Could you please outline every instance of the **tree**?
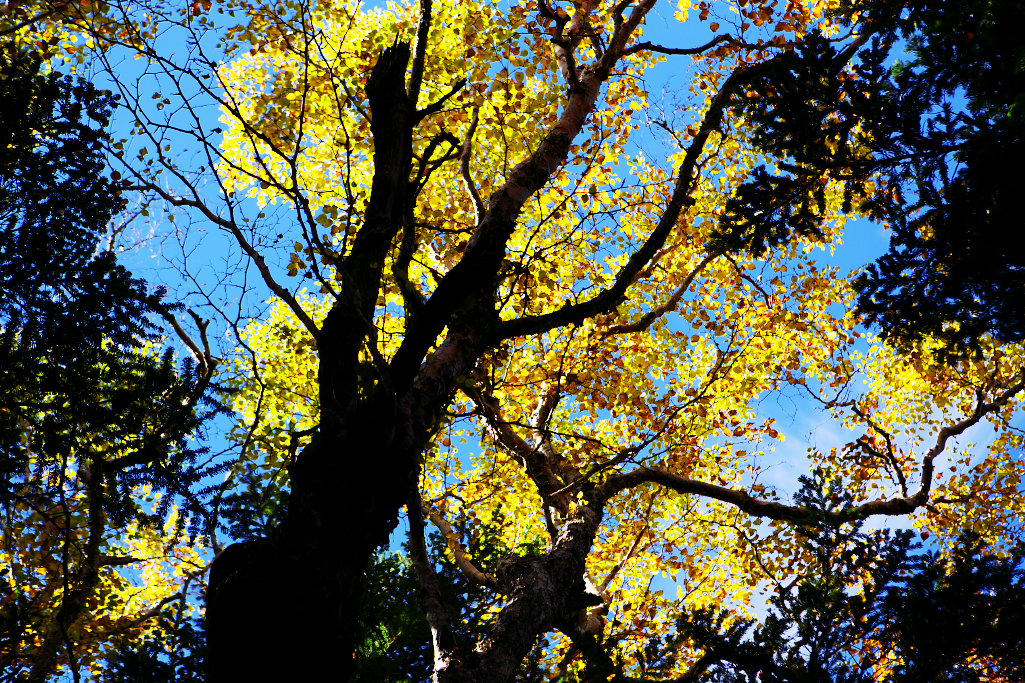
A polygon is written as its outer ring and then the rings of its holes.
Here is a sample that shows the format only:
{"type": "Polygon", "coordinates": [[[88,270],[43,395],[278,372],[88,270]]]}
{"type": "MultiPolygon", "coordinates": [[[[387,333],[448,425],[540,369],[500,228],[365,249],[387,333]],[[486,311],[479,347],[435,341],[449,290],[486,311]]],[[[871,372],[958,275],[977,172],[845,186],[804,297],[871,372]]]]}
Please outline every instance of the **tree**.
{"type": "MultiPolygon", "coordinates": [[[[228,362],[241,456],[211,513],[228,520],[237,543],[219,551],[209,573],[206,620],[212,681],[264,678],[342,679],[356,670],[357,612],[371,560],[405,513],[439,680],[509,680],[542,636],[553,636],[543,666],[567,677],[610,650],[626,675],[640,667],[649,635],[670,629],[675,602],[651,582],[657,573],[679,580],[690,608],[725,602],[742,612],[761,576],[797,570],[811,560],[793,527],[822,515],[767,481],[771,448],[784,438],[760,407],[767,396],[806,400],[854,435],[848,445],[812,450],[810,460],[840,480],[853,505],[825,515],[832,522],[929,511],[917,521],[946,538],[973,524],[994,544],[1013,543],[1020,531],[1020,434],[1010,427],[1023,385],[1021,347],[982,337],[976,358],[940,363],[926,338],[906,357],[875,341],[859,347],[853,292],[821,258],[842,236],[850,164],[785,187],[797,200],[779,205],[763,196],[764,215],[793,214],[806,226],[756,254],[716,240],[753,206],[746,181],[771,176],[749,103],[795,54],[832,54],[834,82],[856,81],[854,59],[874,45],[825,16],[833,2],[681,3],[679,11],[707,32],[692,47],[661,44],[643,31],[656,23],[656,1],[489,4],[422,1],[376,10],[358,3],[222,5],[195,3],[183,11],[119,6],[124,32],[92,32],[88,17],[68,21],[94,41],[96,63],[116,76],[124,52],[141,55],[141,75],[114,81],[135,124],[130,140],[111,146],[126,182],[173,207],[179,223],[214,226],[228,236],[273,303],[254,313],[224,304],[212,311],[234,336],[228,362]],[[496,606],[470,646],[457,640],[424,536],[428,520],[445,538],[452,559],[467,578],[495,594],[496,606]],[[683,106],[658,108],[657,68],[668,59],[694,77],[683,106]],[[499,519],[503,558],[488,569],[467,549],[468,541],[499,519]],[[952,440],[982,422],[998,432],[990,450],[956,450],[952,440]],[[207,103],[220,108],[218,123],[204,113],[207,103]]],[[[833,144],[853,158],[861,140],[841,129],[833,144]]],[[[700,653],[686,650],[666,676],[683,676],[700,653]]],[[[248,294],[251,282],[220,272],[218,280],[248,294]]]]}
{"type": "Polygon", "coordinates": [[[0,447],[3,582],[0,586],[0,663],[8,675],[42,681],[61,666],[92,667],[110,640],[147,632],[150,619],[169,601],[182,598],[182,576],[202,572],[202,563],[194,550],[181,542],[184,518],[170,508],[176,497],[189,494],[204,470],[193,466],[198,451],[186,441],[203,420],[202,399],[212,377],[212,365],[175,365],[171,353],[154,354],[157,329],[150,317],[159,310],[173,320],[172,312],[99,246],[112,217],[123,207],[118,183],[103,175],[104,131],[113,101],[86,82],[41,71],[41,61],[7,42],[0,48],[0,94],[7,105],[0,114],[0,447]],[[147,585],[137,586],[126,571],[141,572],[147,585]]]}

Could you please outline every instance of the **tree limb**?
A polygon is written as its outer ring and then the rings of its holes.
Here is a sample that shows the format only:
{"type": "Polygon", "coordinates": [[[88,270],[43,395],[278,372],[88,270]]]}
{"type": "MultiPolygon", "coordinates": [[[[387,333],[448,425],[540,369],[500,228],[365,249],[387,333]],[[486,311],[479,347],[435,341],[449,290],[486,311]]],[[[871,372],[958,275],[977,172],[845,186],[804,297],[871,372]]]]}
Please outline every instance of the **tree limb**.
{"type": "Polygon", "coordinates": [[[694,48],[671,48],[645,41],[641,43],[637,43],[624,50],[624,55],[634,54],[642,51],[646,51],[669,55],[693,55],[700,54],[720,43],[732,40],[732,37],[727,34],[723,34],[716,37],[705,44],[694,48]]]}
{"type": "Polygon", "coordinates": [[[690,196],[697,183],[696,171],[699,158],[710,135],[719,128],[726,109],[733,95],[753,76],[768,68],[773,62],[770,60],[753,65],[738,67],[727,79],[710,104],[677,172],[674,189],[655,228],[638,250],[633,253],[617,274],[612,285],[588,300],[577,303],[568,303],[558,310],[534,316],[528,316],[501,322],[495,332],[497,340],[543,333],[560,326],[580,323],[599,314],[611,312],[620,304],[639,273],[662,247],[676,226],[684,209],[693,202],[690,196]]]}
{"type": "Polygon", "coordinates": [[[666,302],[653,308],[636,321],[614,325],[602,332],[602,336],[610,336],[614,334],[628,333],[644,331],[653,323],[662,316],[674,310],[683,296],[693,283],[697,276],[714,260],[721,254],[711,253],[704,257],[670,296],[666,302]]]}
{"type": "Polygon", "coordinates": [[[469,554],[462,545],[455,530],[437,510],[428,510],[428,518],[441,532],[449,549],[453,554],[457,566],[467,579],[479,585],[487,587],[500,593],[499,581],[493,576],[480,570],[475,564],[469,554]]]}
{"type": "Polygon", "coordinates": [[[434,680],[452,664],[455,652],[455,641],[451,627],[451,619],[442,599],[440,584],[427,550],[425,538],[425,527],[423,513],[423,505],[418,489],[413,485],[406,508],[409,524],[409,542],[410,556],[421,586],[426,619],[431,629],[434,654],[434,680]]]}
{"type": "Polygon", "coordinates": [[[753,516],[798,523],[807,523],[820,520],[836,524],[878,515],[902,515],[907,514],[928,503],[932,483],[935,459],[944,451],[949,440],[975,425],[986,415],[1000,409],[1025,388],[1025,381],[1019,381],[987,403],[980,389],[974,409],[967,417],[941,428],[934,444],[922,458],[920,488],[915,494],[868,501],[845,510],[822,512],[753,497],[745,491],[684,477],[660,468],[643,467],[611,476],[599,488],[598,496],[605,500],[623,490],[648,483],[655,483],[681,494],[697,495],[727,503],[753,516]]]}

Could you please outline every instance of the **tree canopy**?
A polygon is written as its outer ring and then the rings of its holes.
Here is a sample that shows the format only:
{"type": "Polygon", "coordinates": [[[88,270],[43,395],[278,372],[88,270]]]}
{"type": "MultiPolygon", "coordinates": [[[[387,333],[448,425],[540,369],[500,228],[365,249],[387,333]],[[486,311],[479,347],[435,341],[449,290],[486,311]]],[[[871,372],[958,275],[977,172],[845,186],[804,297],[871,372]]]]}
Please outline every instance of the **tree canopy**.
{"type": "MultiPolygon", "coordinates": [[[[661,3],[656,0],[333,2],[160,3],[39,4],[3,31],[57,64],[88,70],[118,95],[124,140],[98,137],[123,191],[145,206],[130,226],[174,268],[167,298],[193,306],[192,333],[158,300],[146,299],[201,361],[177,376],[193,389],[216,378],[232,413],[215,483],[177,469],[177,450],[141,458],[139,476],[124,478],[123,501],[139,506],[147,484],[176,483],[175,495],[191,501],[197,551],[214,555],[204,592],[209,680],[342,680],[374,670],[385,639],[422,626],[403,600],[414,578],[431,641],[429,675],[438,681],[569,680],[692,680],[714,647],[677,622],[680,613],[712,609],[725,632],[750,619],[765,583],[784,584],[822,564],[806,530],[907,515],[947,555],[971,531],[995,558],[1022,542],[1021,394],[1024,386],[1015,241],[995,236],[1017,228],[1008,200],[1017,175],[994,176],[997,163],[1019,145],[1021,64],[1005,60],[1016,3],[980,2],[947,14],[944,3],[743,0],[661,3]],[[837,247],[865,232],[861,217],[889,224],[894,247],[855,281],[831,261],[837,247]],[[829,485],[816,500],[791,481],[793,472],[817,471],[829,485]],[[673,641],[674,654],[657,671],[649,665],[655,643],[673,641]],[[362,606],[385,587],[404,593],[381,598],[380,624],[362,606]],[[404,542],[406,560],[381,559],[381,546],[404,542]],[[796,412],[817,426],[802,449],[796,412]]],[[[111,650],[101,643],[64,638],[67,663],[89,652],[99,671],[111,650]]],[[[168,649],[150,633],[142,660],[114,659],[113,667],[153,666],[168,649]]],[[[856,562],[831,593],[868,585],[856,562]]],[[[403,662],[423,666],[422,651],[403,644],[403,662]]],[[[182,643],[196,635],[173,613],[182,643]]],[[[153,404],[143,412],[156,419],[175,410],[153,404]]]]}

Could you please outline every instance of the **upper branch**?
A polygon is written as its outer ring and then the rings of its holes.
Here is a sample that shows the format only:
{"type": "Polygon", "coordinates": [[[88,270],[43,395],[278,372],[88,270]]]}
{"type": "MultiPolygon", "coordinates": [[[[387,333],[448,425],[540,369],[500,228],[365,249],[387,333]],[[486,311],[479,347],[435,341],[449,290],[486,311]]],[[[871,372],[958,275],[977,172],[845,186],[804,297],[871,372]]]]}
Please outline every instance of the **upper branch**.
{"type": "Polygon", "coordinates": [[[693,55],[700,54],[720,43],[731,41],[731,36],[724,34],[715,38],[703,45],[692,48],[671,48],[645,41],[626,48],[623,54],[633,54],[638,52],[647,51],[670,55],[693,55]]]}
{"type": "Polygon", "coordinates": [[[528,316],[502,322],[496,331],[497,340],[543,333],[555,328],[571,324],[579,324],[589,318],[612,311],[625,297],[627,291],[642,270],[660,250],[677,225],[684,208],[693,202],[691,195],[698,181],[696,171],[700,156],[711,133],[719,129],[726,109],[733,95],[749,78],[767,67],[770,61],[739,67],[731,74],[713,99],[691,144],[679,168],[673,192],[657,225],[644,243],[618,272],[612,285],[586,301],[567,304],[555,311],[535,316],[528,316]]]}
{"type": "Polygon", "coordinates": [[[605,332],[604,336],[615,334],[637,332],[645,330],[660,317],[674,310],[676,306],[701,272],[715,259],[721,254],[712,253],[705,256],[670,296],[666,302],[652,309],[635,321],[614,325],[605,332]]]}
{"type": "Polygon", "coordinates": [[[486,208],[471,174],[470,165],[473,149],[473,139],[479,124],[480,107],[475,107],[459,154],[460,168],[460,173],[467,191],[474,205],[474,215],[475,225],[479,223],[486,212],[486,208]]]}
{"type": "Polygon", "coordinates": [[[503,418],[500,404],[492,392],[486,387],[463,390],[474,402],[484,419],[489,431],[498,444],[508,453],[522,462],[527,474],[534,483],[545,502],[555,507],[564,513],[568,510],[569,502],[566,496],[560,495],[565,486],[553,470],[552,465],[544,456],[540,447],[533,447],[517,433],[512,424],[503,418]]]}
{"type": "Polygon", "coordinates": [[[418,101],[424,75],[429,34],[432,17],[432,0],[420,0],[420,15],[418,23],[415,43],[407,90],[407,95],[414,108],[418,101]]]}
{"type": "Polygon", "coordinates": [[[654,4],[654,0],[642,0],[611,37],[609,48],[596,63],[580,70],[578,87],[570,90],[558,120],[541,141],[537,149],[511,171],[505,183],[492,195],[489,207],[468,244],[462,258],[442,279],[418,316],[409,322],[405,338],[392,359],[391,368],[395,388],[401,392],[412,384],[423,360],[456,311],[469,302],[478,315],[495,316],[493,302],[499,273],[508,242],[515,230],[517,221],[527,200],[545,186],[557,169],[566,162],[573,142],[594,110],[603,84],[607,81],[624,48],[643,18],[654,4]]]}

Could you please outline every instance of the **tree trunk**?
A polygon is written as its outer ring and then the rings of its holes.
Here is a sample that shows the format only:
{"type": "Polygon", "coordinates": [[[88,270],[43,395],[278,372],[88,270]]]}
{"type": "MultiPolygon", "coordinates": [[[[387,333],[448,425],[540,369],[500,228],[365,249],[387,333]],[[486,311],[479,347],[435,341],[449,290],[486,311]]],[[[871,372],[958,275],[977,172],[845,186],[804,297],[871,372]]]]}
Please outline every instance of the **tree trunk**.
{"type": "MultiPolygon", "coordinates": [[[[384,52],[367,81],[374,146],[374,175],[364,220],[339,268],[340,292],[318,335],[321,424],[315,438],[300,454],[293,469],[287,519],[274,537],[232,546],[218,557],[211,568],[207,607],[212,682],[278,678],[285,680],[346,680],[354,670],[355,616],[364,572],[375,549],[386,542],[417,473],[422,453],[439,425],[456,387],[470,376],[499,324],[495,298],[503,258],[524,202],[545,184],[567,157],[572,142],[590,114],[612,66],[603,63],[574,90],[559,121],[534,153],[515,167],[505,185],[495,193],[463,256],[424,302],[408,301],[404,340],[388,362],[378,356],[372,323],[387,257],[401,231],[412,231],[412,129],[421,116],[406,91],[405,74],[410,46],[400,43],[384,52]]],[[[581,538],[576,532],[532,571],[546,580],[513,593],[513,600],[497,623],[492,639],[459,670],[473,673],[470,680],[497,681],[511,677],[538,635],[551,628],[582,594],[584,556],[566,549],[581,538]]],[[[611,299],[587,314],[604,311],[615,302],[611,299]]]]}
{"type": "Polygon", "coordinates": [[[512,680],[540,635],[577,619],[589,607],[600,603],[600,598],[588,592],[585,581],[586,561],[604,513],[604,500],[591,492],[584,492],[589,501],[575,510],[556,540],[553,549],[543,557],[526,557],[507,559],[499,564],[498,578],[510,600],[489,626],[488,637],[478,644],[474,652],[465,654],[460,666],[453,667],[437,678],[442,683],[472,683],[476,682],[501,683],[512,680]]]}
{"type": "Polygon", "coordinates": [[[400,507],[418,469],[416,457],[402,456],[382,439],[382,420],[367,419],[362,428],[333,435],[320,434],[301,454],[292,472],[292,494],[287,521],[273,538],[233,545],[216,559],[211,570],[207,602],[211,681],[268,680],[345,681],[352,675],[357,634],[356,610],[362,592],[362,576],[376,548],[386,543],[396,524],[400,507]]]}

